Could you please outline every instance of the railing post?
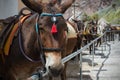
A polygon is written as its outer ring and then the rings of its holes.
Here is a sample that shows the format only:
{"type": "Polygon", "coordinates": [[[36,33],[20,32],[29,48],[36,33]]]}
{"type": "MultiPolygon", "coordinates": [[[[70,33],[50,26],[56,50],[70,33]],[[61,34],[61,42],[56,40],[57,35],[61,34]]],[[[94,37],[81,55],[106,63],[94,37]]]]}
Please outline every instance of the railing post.
{"type": "Polygon", "coordinates": [[[106,46],[107,48],[106,44],[107,45],[106,34],[108,32],[105,32],[104,39],[105,47],[105,52],[106,50],[106,46]]]}
{"type": "Polygon", "coordinates": [[[108,40],[108,30],[106,33],[106,43],[108,40]]]}
{"type": "Polygon", "coordinates": [[[82,53],[80,53],[80,80],[82,80],[82,53]]]}
{"type": "MultiPolygon", "coordinates": [[[[104,39],[105,33],[102,37],[102,42],[104,43],[106,41],[104,39]]],[[[105,46],[103,43],[103,48],[105,51],[105,46]]]]}
{"type": "Polygon", "coordinates": [[[114,33],[118,31],[114,31],[113,33],[112,31],[113,41],[115,44],[115,36],[117,35],[114,33]]]}
{"type": "Polygon", "coordinates": [[[110,30],[109,34],[110,32],[109,38],[110,36],[109,40],[110,38],[109,42],[113,40],[111,40],[112,38],[111,39],[112,32],[110,30]]]}
{"type": "Polygon", "coordinates": [[[118,41],[120,41],[120,29],[118,32],[118,41]]]}
{"type": "Polygon", "coordinates": [[[93,48],[92,53],[92,69],[94,65],[94,60],[95,48],[95,43],[94,41],[92,48],[93,48]]]}
{"type": "Polygon", "coordinates": [[[103,46],[104,48],[103,43],[103,35],[101,38],[102,44],[101,48],[102,47],[101,51],[103,54],[103,46]]]}
{"type": "Polygon", "coordinates": [[[111,32],[109,30],[109,43],[111,39],[111,32]]]}

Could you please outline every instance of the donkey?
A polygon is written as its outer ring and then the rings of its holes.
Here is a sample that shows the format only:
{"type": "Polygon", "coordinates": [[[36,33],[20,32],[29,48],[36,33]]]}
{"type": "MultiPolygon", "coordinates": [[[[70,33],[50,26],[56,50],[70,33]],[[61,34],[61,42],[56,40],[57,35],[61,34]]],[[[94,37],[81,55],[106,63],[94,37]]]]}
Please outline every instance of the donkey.
{"type": "MultiPolygon", "coordinates": [[[[61,80],[65,80],[66,79],[65,72],[65,67],[63,63],[61,61],[62,57],[66,56],[67,34],[67,25],[65,20],[62,15],[71,5],[75,0],[67,0],[60,3],[60,1],[55,3],[47,2],[49,3],[44,3],[40,0],[22,0],[25,5],[29,8],[36,12],[38,12],[31,15],[28,15],[20,17],[21,18],[25,17],[25,19],[21,22],[20,20],[18,23],[18,29],[15,31],[10,31],[14,33],[15,33],[11,43],[10,42],[10,47],[7,54],[5,54],[4,53],[6,53],[6,49],[4,46],[3,50],[4,57],[3,55],[3,57],[5,61],[3,62],[0,61],[0,76],[1,76],[3,80],[25,80],[33,74],[37,69],[38,68],[45,67],[45,71],[49,76],[50,74],[50,79],[52,79],[52,75],[54,77],[61,75],[61,80]]],[[[11,37],[9,37],[10,39],[11,41],[11,37]]],[[[0,55],[1,57],[1,53],[0,55]]]]}

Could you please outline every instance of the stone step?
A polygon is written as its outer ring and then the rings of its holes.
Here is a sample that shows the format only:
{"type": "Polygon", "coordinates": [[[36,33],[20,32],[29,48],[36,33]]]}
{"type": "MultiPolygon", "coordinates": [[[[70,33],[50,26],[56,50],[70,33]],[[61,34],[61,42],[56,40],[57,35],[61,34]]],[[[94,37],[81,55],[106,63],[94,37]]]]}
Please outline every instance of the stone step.
{"type": "MultiPolygon", "coordinates": [[[[85,75],[89,75],[91,78],[91,80],[120,80],[120,49],[119,45],[120,47],[120,42],[116,42],[118,43],[109,43],[111,47],[111,49],[109,52],[109,47],[106,47],[106,50],[103,50],[103,53],[101,53],[101,47],[97,48],[99,50],[96,50],[96,54],[94,55],[94,60],[95,66],[93,67],[89,64],[92,64],[92,58],[93,56],[91,55],[87,55],[83,56],[83,76],[85,75]],[[101,57],[104,56],[106,57],[101,57]]],[[[83,80],[89,80],[84,78],[83,78],[83,80]]]]}

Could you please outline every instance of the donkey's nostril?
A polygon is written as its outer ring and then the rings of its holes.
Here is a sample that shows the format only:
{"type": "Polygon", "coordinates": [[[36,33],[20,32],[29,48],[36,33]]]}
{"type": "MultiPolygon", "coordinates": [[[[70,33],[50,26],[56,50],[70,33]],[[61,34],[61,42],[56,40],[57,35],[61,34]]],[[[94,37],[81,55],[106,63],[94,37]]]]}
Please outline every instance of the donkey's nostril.
{"type": "Polygon", "coordinates": [[[48,65],[48,69],[51,69],[50,65],[49,67],[48,65]]]}
{"type": "Polygon", "coordinates": [[[47,68],[51,71],[53,71],[55,68],[51,66],[50,66],[47,68]]]}

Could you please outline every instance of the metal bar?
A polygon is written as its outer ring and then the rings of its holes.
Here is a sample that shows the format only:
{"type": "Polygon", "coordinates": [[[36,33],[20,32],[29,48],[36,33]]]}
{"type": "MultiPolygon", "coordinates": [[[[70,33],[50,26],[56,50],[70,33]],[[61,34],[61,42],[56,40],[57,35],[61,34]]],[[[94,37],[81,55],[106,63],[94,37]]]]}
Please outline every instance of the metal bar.
{"type": "Polygon", "coordinates": [[[82,52],[80,55],[80,80],[82,80],[82,52]]]}
{"type": "Polygon", "coordinates": [[[91,45],[99,39],[104,35],[107,33],[105,32],[104,34],[95,39],[96,40],[90,41],[92,42],[88,44],[75,52],[74,52],[67,56],[62,59],[62,63],[64,63],[68,61],[79,54],[81,54],[82,51],[87,49],[87,47],[88,49],[90,45],[91,45]]]}
{"type": "Polygon", "coordinates": [[[92,69],[94,66],[94,60],[95,48],[95,43],[94,41],[92,48],[93,46],[92,55],[92,69]]]}
{"type": "Polygon", "coordinates": [[[113,39],[112,39],[115,44],[115,32],[112,32],[112,34],[111,39],[113,35],[113,39]]]}
{"type": "Polygon", "coordinates": [[[106,46],[107,48],[106,43],[107,43],[106,40],[106,35],[105,33],[104,39],[105,47],[105,52],[106,50],[106,46]]]}
{"type": "Polygon", "coordinates": [[[104,48],[103,41],[103,35],[101,38],[102,43],[101,41],[102,44],[101,49],[101,53],[103,53],[103,46],[104,48]]]}

